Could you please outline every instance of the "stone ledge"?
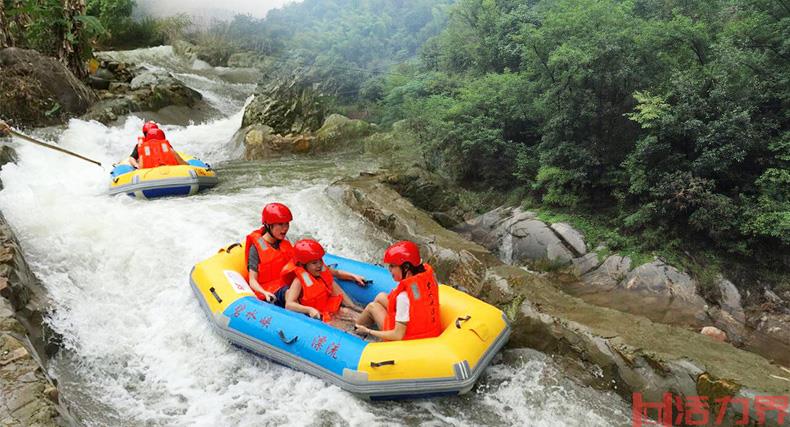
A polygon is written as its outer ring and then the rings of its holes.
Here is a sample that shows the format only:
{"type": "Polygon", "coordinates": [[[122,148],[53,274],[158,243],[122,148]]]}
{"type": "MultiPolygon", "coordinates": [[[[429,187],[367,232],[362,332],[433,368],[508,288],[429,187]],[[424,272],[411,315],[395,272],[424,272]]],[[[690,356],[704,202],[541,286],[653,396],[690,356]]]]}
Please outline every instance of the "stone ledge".
{"type": "Polygon", "coordinates": [[[681,328],[655,323],[643,317],[589,304],[560,291],[545,280],[519,267],[504,264],[486,249],[444,228],[373,175],[339,180],[327,189],[329,196],[345,204],[395,239],[411,239],[424,249],[423,258],[434,265],[440,280],[453,284],[461,283],[466,291],[501,308],[512,317],[514,328],[510,343],[513,347],[530,347],[553,354],[569,355],[601,369],[612,389],[629,400],[633,392],[642,392],[646,399],[655,399],[665,392],[693,395],[710,392],[709,383],[729,383],[739,396],[752,397],[756,394],[777,395],[790,393],[790,382],[777,378],[787,376],[786,372],[762,357],[713,340],[681,328]]]}

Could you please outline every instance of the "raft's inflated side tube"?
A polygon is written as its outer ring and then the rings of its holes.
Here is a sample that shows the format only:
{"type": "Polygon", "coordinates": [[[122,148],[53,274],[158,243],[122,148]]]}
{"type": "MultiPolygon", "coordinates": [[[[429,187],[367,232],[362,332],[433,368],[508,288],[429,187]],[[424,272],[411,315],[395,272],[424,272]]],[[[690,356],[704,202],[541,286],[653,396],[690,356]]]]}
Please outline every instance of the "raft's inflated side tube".
{"type": "Polygon", "coordinates": [[[160,166],[155,168],[135,169],[127,164],[117,164],[111,172],[112,179],[110,185],[109,194],[113,195],[124,193],[132,197],[147,199],[160,197],[193,195],[199,191],[215,186],[218,181],[216,173],[208,165],[201,161],[183,153],[178,153],[189,165],[160,166]]]}
{"type": "MultiPolygon", "coordinates": [[[[495,354],[508,340],[510,328],[503,311],[448,286],[440,285],[441,318],[444,331],[439,337],[406,341],[370,343],[352,333],[334,328],[322,322],[259,300],[248,286],[243,244],[234,244],[194,266],[190,278],[191,285],[201,305],[218,332],[232,342],[284,365],[313,374],[350,392],[374,399],[398,399],[460,394],[469,391],[495,354]]],[[[396,286],[388,271],[381,267],[327,254],[323,261],[331,267],[359,274],[372,281],[367,287],[361,287],[349,282],[339,281],[344,290],[362,306],[373,300],[378,292],[388,292],[396,286]]]]}

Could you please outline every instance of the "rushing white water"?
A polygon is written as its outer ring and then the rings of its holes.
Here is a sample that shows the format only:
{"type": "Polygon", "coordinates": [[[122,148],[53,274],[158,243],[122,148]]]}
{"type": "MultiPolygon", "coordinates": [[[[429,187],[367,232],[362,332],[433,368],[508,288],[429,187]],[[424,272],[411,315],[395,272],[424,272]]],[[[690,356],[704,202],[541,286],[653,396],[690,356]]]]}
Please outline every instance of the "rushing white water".
{"type": "MultiPolygon", "coordinates": [[[[316,378],[275,364],[231,346],[212,332],[188,284],[190,267],[230,242],[239,241],[260,222],[260,207],[271,200],[289,204],[296,217],[289,235],[293,239],[309,235],[321,241],[331,252],[374,262],[387,244],[384,236],[345,207],[330,200],[323,191],[334,179],[377,167],[374,159],[358,156],[283,159],[263,163],[232,161],[229,140],[241,123],[241,111],[223,110],[229,116],[200,125],[164,127],[174,147],[202,158],[217,167],[222,181],[215,189],[193,197],[148,201],[106,196],[109,174],[94,165],[15,141],[19,163],[3,166],[0,176],[5,187],[0,193],[0,207],[19,237],[32,268],[51,294],[55,310],[48,321],[64,338],[65,349],[53,363],[52,372],[59,380],[63,396],[71,405],[79,422],[86,425],[481,425],[615,425],[628,423],[627,411],[620,397],[579,386],[567,379],[549,357],[534,351],[512,351],[492,365],[472,393],[460,397],[421,401],[375,403],[362,400],[316,378]]],[[[73,119],[58,138],[58,144],[109,164],[129,154],[143,121],[130,116],[122,126],[112,127],[73,119]]],[[[150,66],[166,67],[175,60],[169,51],[149,50],[132,59],[151,61],[150,66]]],[[[222,96],[222,81],[206,78],[203,89],[222,96]]],[[[238,94],[230,94],[225,105],[233,105],[238,94]]]]}

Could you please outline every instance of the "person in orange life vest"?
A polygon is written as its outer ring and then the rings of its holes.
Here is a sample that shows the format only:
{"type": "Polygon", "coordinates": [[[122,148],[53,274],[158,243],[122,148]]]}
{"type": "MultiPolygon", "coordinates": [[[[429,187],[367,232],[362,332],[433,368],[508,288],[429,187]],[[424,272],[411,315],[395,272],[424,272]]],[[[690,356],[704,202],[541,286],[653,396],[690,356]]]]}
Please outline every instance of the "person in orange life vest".
{"type": "Polygon", "coordinates": [[[393,341],[435,337],[440,335],[442,331],[440,312],[438,284],[430,264],[422,263],[417,245],[409,241],[400,241],[390,246],[385,252],[383,259],[394,279],[399,285],[388,294],[380,293],[365,309],[359,316],[356,326],[358,333],[367,334],[388,341],[393,341]],[[367,327],[374,322],[380,330],[372,330],[367,327]]]}
{"type": "MultiPolygon", "coordinates": [[[[285,303],[285,294],[290,284],[285,282],[282,276],[283,267],[293,260],[293,247],[286,237],[293,216],[289,208],[282,203],[269,203],[262,209],[262,228],[253,231],[246,238],[245,249],[245,261],[249,275],[249,283],[256,296],[260,299],[284,307],[285,303]]],[[[363,277],[342,271],[331,270],[332,274],[340,279],[354,281],[364,286],[365,281],[363,277]]]]}
{"type": "Polygon", "coordinates": [[[299,240],[294,246],[294,255],[295,261],[284,268],[283,273],[284,277],[291,282],[290,286],[286,294],[286,309],[306,314],[311,317],[322,320],[328,323],[335,318],[342,320],[355,321],[362,308],[355,304],[352,300],[335,281],[332,274],[322,260],[325,253],[324,249],[317,241],[310,239],[299,240]]]}
{"type": "Polygon", "coordinates": [[[138,169],[143,168],[149,168],[164,165],[185,165],[187,164],[173,148],[167,140],[164,133],[155,122],[150,121],[143,124],[143,136],[138,138],[138,143],[134,148],[128,159],[129,164],[138,169]],[[143,159],[140,158],[140,151],[143,150],[143,159]]]}

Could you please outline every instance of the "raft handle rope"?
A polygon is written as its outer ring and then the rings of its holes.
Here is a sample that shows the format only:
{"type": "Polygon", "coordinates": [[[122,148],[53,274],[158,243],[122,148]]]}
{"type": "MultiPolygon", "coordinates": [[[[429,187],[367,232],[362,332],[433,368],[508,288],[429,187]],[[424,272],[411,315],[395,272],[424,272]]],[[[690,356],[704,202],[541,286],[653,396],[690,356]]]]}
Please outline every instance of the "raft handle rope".
{"type": "Polygon", "coordinates": [[[220,297],[217,293],[214,287],[212,287],[209,289],[211,293],[217,301],[218,303],[222,303],[222,299],[220,297]]]}
{"type": "Polygon", "coordinates": [[[298,340],[298,336],[295,336],[291,339],[290,340],[286,339],[284,332],[282,330],[278,330],[278,335],[283,342],[290,345],[298,340]]]}
{"type": "Polygon", "coordinates": [[[230,253],[232,249],[233,249],[236,247],[240,247],[242,246],[241,243],[237,242],[233,244],[232,244],[226,248],[220,248],[217,253],[221,253],[225,252],[230,253]]]}
{"type": "Polygon", "coordinates": [[[387,365],[395,365],[395,361],[393,360],[387,360],[385,361],[379,362],[375,362],[371,361],[370,364],[371,367],[374,368],[387,365]]]}
{"type": "Polygon", "coordinates": [[[467,321],[471,319],[471,317],[472,316],[468,315],[464,317],[458,317],[455,322],[455,325],[457,329],[461,329],[461,322],[463,322],[467,321]]]}

